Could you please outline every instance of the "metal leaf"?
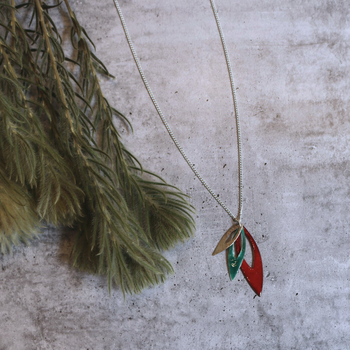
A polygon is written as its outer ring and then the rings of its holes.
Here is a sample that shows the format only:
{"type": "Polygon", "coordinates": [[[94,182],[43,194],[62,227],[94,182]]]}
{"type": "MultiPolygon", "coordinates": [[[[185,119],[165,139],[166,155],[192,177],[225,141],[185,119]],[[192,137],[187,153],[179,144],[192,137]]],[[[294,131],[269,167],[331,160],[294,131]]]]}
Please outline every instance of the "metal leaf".
{"type": "Polygon", "coordinates": [[[222,237],[211,255],[215,255],[225,250],[231,246],[237,239],[240,233],[242,227],[243,226],[238,223],[234,223],[226,232],[222,237]]]}
{"type": "MultiPolygon", "coordinates": [[[[241,270],[244,276],[251,287],[258,296],[260,296],[262,291],[263,285],[263,270],[262,259],[257,245],[255,241],[246,228],[244,226],[244,231],[247,239],[251,245],[253,260],[252,266],[249,266],[247,262],[244,259],[241,266],[241,270]]],[[[235,246],[236,250],[236,254],[239,254],[241,249],[239,240],[237,240],[235,246]]]]}
{"type": "Polygon", "coordinates": [[[242,248],[236,258],[235,253],[234,247],[233,245],[229,247],[227,257],[227,261],[230,278],[232,280],[234,279],[238,271],[241,267],[244,258],[245,252],[246,242],[244,230],[242,227],[239,232],[240,232],[240,235],[236,242],[236,243],[241,240],[242,240],[242,248]]]}

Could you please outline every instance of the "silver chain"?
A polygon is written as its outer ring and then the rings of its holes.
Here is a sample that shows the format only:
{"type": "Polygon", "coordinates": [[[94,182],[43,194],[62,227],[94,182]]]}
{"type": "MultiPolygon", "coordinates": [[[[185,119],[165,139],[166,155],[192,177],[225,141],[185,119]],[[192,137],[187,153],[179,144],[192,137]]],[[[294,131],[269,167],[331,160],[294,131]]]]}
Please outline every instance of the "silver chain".
{"type": "Polygon", "coordinates": [[[217,202],[227,213],[233,220],[240,223],[242,216],[243,202],[242,204],[243,190],[243,171],[242,148],[240,122],[237,104],[236,91],[233,80],[233,75],[231,65],[225,40],[218,15],[218,12],[214,0],[210,0],[211,5],[215,18],[224,52],[231,85],[236,125],[238,158],[239,182],[239,205],[237,218],[235,217],[226,205],[225,205],[201,176],[180,145],[169,125],[152,91],[146,78],[139,59],[132,41],[120,6],[117,0],[113,0],[120,18],[127,41],[137,67],[143,82],[157,112],[172,140],[184,159],[195,175],[206,189],[217,202]]]}

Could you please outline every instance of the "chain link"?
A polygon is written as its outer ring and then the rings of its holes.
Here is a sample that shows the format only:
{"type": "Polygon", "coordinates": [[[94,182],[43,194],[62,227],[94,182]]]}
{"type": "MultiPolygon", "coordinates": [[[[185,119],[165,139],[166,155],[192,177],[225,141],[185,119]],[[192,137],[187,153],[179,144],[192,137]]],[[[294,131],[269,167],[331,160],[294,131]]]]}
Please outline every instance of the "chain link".
{"type": "Polygon", "coordinates": [[[240,121],[237,104],[236,90],[234,85],[231,65],[225,40],[218,15],[218,12],[214,0],[210,0],[211,5],[219,32],[224,52],[231,85],[236,124],[237,142],[239,181],[239,204],[237,217],[234,216],[230,210],[215,193],[199,173],[194,165],[190,160],[179,143],[165,117],[154,95],[146,78],[139,59],[132,41],[120,6],[118,0],[113,0],[120,18],[125,35],[130,49],[142,80],[157,112],[169,135],[180,153],[197,178],[211,195],[233,220],[240,223],[242,215],[243,203],[242,204],[243,190],[243,172],[242,149],[240,121]]]}

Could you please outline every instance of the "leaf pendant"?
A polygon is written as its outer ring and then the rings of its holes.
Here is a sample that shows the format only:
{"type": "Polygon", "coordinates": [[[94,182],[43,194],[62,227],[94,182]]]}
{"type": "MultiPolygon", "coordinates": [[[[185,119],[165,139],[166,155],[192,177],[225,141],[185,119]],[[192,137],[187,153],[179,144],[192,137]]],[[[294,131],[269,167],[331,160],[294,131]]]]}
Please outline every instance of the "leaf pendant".
{"type": "MultiPolygon", "coordinates": [[[[253,260],[252,266],[249,266],[247,262],[244,259],[241,266],[241,270],[244,276],[251,287],[258,296],[260,296],[262,291],[263,285],[263,270],[262,259],[257,245],[255,241],[248,231],[245,227],[243,227],[246,237],[250,244],[251,245],[253,260]]],[[[241,251],[240,239],[235,242],[236,254],[240,255],[241,251]]],[[[245,250],[245,246],[243,244],[242,250],[245,250]]]]}
{"type": "Polygon", "coordinates": [[[241,228],[240,233],[240,235],[236,241],[236,242],[242,240],[242,248],[236,258],[236,255],[235,257],[234,246],[232,245],[228,248],[227,261],[230,278],[232,281],[235,277],[242,264],[244,257],[246,244],[245,239],[245,235],[244,230],[245,229],[241,228]]]}
{"type": "Polygon", "coordinates": [[[220,240],[213,252],[212,255],[215,255],[227,249],[232,245],[233,245],[239,236],[242,227],[243,226],[238,223],[234,223],[225,233],[220,240]]]}

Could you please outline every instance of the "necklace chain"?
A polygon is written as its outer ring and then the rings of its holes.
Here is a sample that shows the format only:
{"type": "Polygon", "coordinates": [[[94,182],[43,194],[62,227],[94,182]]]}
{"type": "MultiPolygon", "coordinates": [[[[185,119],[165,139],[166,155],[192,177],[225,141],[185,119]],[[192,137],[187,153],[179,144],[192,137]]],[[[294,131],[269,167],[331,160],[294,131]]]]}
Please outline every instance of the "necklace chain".
{"type": "Polygon", "coordinates": [[[242,202],[243,194],[243,171],[242,148],[240,121],[238,110],[236,92],[231,65],[225,40],[218,15],[218,12],[214,0],[210,0],[211,5],[219,32],[225,56],[231,87],[236,125],[237,141],[238,163],[238,171],[239,193],[238,214],[236,218],[230,210],[215,193],[199,173],[194,165],[190,160],[179,143],[165,117],[155,97],[145,76],[144,72],[132,41],[120,6],[117,0],[113,0],[120,18],[125,35],[130,49],[142,80],[157,112],[161,120],[175,145],[184,159],[195,175],[210,194],[234,221],[240,222],[242,217],[243,201],[242,202]]]}

